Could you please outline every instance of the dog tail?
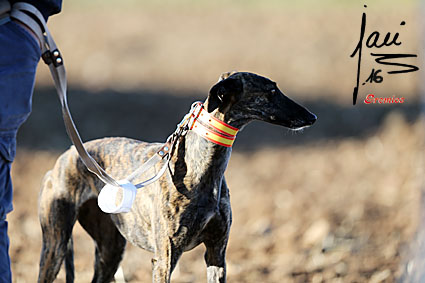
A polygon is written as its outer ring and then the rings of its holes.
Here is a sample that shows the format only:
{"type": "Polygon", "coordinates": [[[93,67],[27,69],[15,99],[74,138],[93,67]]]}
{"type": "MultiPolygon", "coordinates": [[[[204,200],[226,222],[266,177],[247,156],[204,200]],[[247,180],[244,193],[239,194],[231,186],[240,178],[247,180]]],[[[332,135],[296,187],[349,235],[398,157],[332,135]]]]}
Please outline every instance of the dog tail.
{"type": "Polygon", "coordinates": [[[65,263],[66,279],[66,283],[70,283],[74,282],[75,271],[74,266],[74,256],[73,243],[73,239],[72,234],[67,245],[67,249],[65,257],[65,263]]]}

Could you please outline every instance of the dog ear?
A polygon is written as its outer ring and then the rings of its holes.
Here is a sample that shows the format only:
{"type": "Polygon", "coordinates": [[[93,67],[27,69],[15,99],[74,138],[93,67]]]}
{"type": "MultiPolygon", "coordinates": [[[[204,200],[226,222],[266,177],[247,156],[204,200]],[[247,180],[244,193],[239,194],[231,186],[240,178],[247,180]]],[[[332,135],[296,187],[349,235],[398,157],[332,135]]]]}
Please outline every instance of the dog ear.
{"type": "Polygon", "coordinates": [[[230,72],[225,72],[220,75],[218,82],[222,81],[222,80],[226,79],[232,75],[238,72],[236,71],[228,71],[230,72]]]}
{"type": "Polygon", "coordinates": [[[243,90],[243,86],[241,80],[238,78],[233,77],[229,77],[221,80],[212,87],[210,91],[208,96],[207,111],[210,112],[217,108],[223,110],[230,105],[238,100],[243,90]]]}

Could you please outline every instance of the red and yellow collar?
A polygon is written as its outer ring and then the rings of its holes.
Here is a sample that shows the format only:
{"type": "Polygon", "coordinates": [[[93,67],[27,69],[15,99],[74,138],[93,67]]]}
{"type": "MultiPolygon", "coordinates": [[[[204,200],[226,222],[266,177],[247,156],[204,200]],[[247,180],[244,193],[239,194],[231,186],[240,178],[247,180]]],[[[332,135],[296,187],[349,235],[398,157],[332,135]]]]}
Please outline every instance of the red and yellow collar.
{"type": "Polygon", "coordinates": [[[204,138],[216,144],[227,147],[231,147],[236,137],[236,133],[240,130],[221,121],[214,117],[203,108],[203,104],[199,102],[194,107],[190,114],[191,115],[190,120],[188,124],[190,130],[192,130],[204,138]]]}

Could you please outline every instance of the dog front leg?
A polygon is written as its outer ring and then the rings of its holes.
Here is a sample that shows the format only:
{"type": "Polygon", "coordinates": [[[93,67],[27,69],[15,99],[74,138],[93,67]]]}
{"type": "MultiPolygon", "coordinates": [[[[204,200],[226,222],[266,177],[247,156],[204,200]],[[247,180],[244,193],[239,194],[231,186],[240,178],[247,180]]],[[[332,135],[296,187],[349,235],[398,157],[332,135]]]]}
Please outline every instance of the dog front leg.
{"type": "Polygon", "coordinates": [[[210,245],[206,244],[207,249],[205,255],[205,261],[207,265],[207,283],[226,283],[226,266],[225,257],[227,242],[227,240],[220,244],[218,243],[214,245],[210,245]]]}
{"type": "Polygon", "coordinates": [[[160,256],[161,257],[156,257],[152,259],[152,282],[155,283],[169,283],[170,281],[170,275],[169,260],[160,256]]]}
{"type": "Polygon", "coordinates": [[[155,252],[155,256],[152,260],[152,264],[153,280],[154,283],[169,283],[170,281],[172,271],[173,271],[182,252],[175,248],[174,247],[172,242],[170,238],[164,236],[163,240],[157,240],[156,244],[157,244],[156,250],[155,252]]]}

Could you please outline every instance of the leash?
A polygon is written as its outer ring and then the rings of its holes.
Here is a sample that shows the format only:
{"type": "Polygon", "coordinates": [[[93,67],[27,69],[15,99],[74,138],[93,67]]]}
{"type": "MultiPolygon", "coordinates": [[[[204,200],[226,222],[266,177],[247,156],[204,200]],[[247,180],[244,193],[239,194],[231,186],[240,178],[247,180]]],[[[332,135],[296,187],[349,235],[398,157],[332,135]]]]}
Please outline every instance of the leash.
{"type": "Polygon", "coordinates": [[[27,3],[19,2],[13,5],[10,15],[11,18],[21,21],[33,31],[41,44],[42,59],[49,67],[61,105],[64,122],[67,133],[75,147],[81,159],[89,171],[96,175],[106,186],[102,189],[98,199],[99,206],[104,212],[111,213],[128,212],[135,197],[137,188],[141,188],[150,184],[158,180],[165,171],[169,160],[169,155],[172,145],[168,142],[163,145],[152,157],[137,170],[126,179],[117,181],[104,170],[90,155],[85,148],[74,123],[68,106],[67,97],[67,90],[66,73],[62,57],[41,13],[33,6],[27,3]],[[136,176],[145,172],[154,166],[164,158],[166,161],[157,174],[151,178],[134,186],[131,182],[136,176]],[[122,189],[123,194],[121,203],[117,205],[115,200],[120,189],[122,189]]]}
{"type": "Polygon", "coordinates": [[[42,60],[48,65],[61,103],[64,122],[69,137],[76,148],[83,162],[90,172],[94,173],[100,179],[105,183],[115,186],[120,186],[118,182],[103,170],[97,162],[91,157],[83,146],[82,141],[76,128],[69,110],[67,100],[67,92],[66,73],[62,57],[47,27],[44,19],[40,12],[33,6],[27,3],[19,2],[13,5],[12,11],[10,17],[19,20],[25,24],[35,33],[41,44],[42,60]]]}
{"type": "Polygon", "coordinates": [[[158,180],[165,172],[171,159],[172,153],[179,138],[183,136],[190,130],[192,130],[201,136],[210,141],[225,147],[231,147],[239,130],[217,119],[208,113],[203,107],[202,103],[198,102],[193,103],[190,111],[177,126],[175,132],[169,136],[161,148],[148,160],[140,167],[126,178],[118,181],[108,174],[90,155],[85,148],[71,116],[67,101],[67,82],[65,69],[62,56],[49,30],[43,17],[37,8],[27,3],[19,2],[13,5],[11,10],[10,17],[22,22],[32,30],[41,44],[42,59],[49,67],[61,105],[64,122],[67,133],[75,147],[81,159],[89,171],[96,175],[100,180],[106,184],[99,193],[98,198],[98,204],[102,211],[109,213],[114,213],[129,212],[136,195],[137,189],[144,187],[158,180]],[[163,160],[166,160],[159,171],[151,178],[135,185],[132,183],[136,178],[150,169],[163,160]],[[121,201],[117,201],[121,193],[121,201]]]}

